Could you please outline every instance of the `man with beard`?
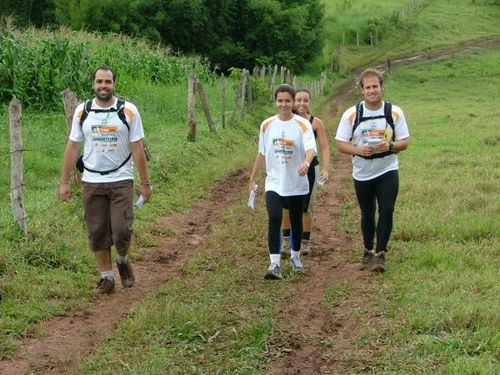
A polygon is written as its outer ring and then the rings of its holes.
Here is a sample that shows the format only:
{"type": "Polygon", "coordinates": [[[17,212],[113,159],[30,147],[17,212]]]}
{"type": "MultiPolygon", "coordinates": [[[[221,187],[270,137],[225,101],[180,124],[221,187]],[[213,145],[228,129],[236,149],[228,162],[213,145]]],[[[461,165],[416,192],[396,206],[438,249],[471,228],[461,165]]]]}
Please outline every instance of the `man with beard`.
{"type": "Polygon", "coordinates": [[[137,167],[140,178],[139,191],[146,203],[150,199],[151,191],[143,142],[144,132],[140,115],[135,105],[114,96],[116,80],[113,70],[106,66],[102,66],[93,71],[92,86],[96,96],[76,108],[69,137],[64,154],[59,190],[60,199],[65,202],[71,199],[69,179],[71,171],[79,154],[80,142],[84,141],[84,151],[80,164],[83,171],[82,179],[83,185],[83,200],[85,217],[90,246],[96,257],[97,264],[101,277],[94,291],[97,294],[110,294],[114,292],[115,286],[112,267],[111,248],[114,245],[118,254],[116,262],[123,287],[128,288],[134,286],[135,280],[131,265],[127,257],[132,237],[133,211],[133,184],[134,178],[133,165],[137,167]]]}

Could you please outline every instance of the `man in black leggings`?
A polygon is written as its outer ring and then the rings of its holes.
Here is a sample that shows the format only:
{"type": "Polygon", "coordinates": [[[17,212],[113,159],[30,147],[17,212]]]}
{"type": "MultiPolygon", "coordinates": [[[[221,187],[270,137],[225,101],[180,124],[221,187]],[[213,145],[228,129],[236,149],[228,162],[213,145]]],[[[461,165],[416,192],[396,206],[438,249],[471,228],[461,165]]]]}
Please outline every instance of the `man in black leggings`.
{"type": "Polygon", "coordinates": [[[361,74],[359,83],[364,100],[345,111],[339,124],[336,136],[336,146],[342,152],[352,156],[353,176],[356,194],[361,211],[361,228],[363,235],[364,248],[361,269],[377,272],[384,272],[387,247],[393,224],[393,214],[399,186],[398,173],[398,153],[406,149],[409,141],[409,133],[404,114],[400,108],[382,100],[383,84],[383,76],[377,69],[367,69],[361,74]],[[378,219],[376,223],[376,208],[378,204],[378,219]],[[376,235],[375,250],[374,244],[376,235]]]}

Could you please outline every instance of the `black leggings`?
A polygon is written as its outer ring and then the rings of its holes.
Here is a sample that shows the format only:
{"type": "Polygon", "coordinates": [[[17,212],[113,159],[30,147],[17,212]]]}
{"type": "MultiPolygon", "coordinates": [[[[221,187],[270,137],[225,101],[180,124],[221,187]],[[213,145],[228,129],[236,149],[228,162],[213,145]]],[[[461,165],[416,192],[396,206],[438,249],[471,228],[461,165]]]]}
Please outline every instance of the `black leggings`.
{"type": "Polygon", "coordinates": [[[377,242],[375,248],[376,252],[383,251],[387,251],[387,246],[391,233],[393,225],[393,214],[399,186],[398,171],[394,170],[368,181],[360,181],[354,180],[354,184],[358,201],[361,211],[361,227],[363,235],[363,240],[365,248],[369,250],[373,250],[375,232],[376,232],[377,242]],[[378,205],[378,221],[375,227],[375,216],[376,202],[378,205]]]}
{"type": "Polygon", "coordinates": [[[296,251],[300,251],[302,236],[303,225],[302,222],[304,203],[306,195],[291,196],[283,197],[273,191],[266,191],[266,203],[268,214],[268,244],[270,254],[279,254],[281,249],[281,226],[282,222],[283,208],[286,203],[288,207],[291,227],[291,248],[296,251]]]}

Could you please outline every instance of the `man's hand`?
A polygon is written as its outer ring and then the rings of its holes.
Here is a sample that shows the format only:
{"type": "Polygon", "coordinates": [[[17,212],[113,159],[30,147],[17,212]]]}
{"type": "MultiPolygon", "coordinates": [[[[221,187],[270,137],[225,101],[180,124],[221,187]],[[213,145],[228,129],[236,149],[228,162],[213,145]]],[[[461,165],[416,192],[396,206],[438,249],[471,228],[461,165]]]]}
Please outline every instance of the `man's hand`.
{"type": "Polygon", "coordinates": [[[59,188],[59,195],[60,199],[64,202],[69,202],[71,198],[70,185],[69,183],[60,183],[59,188]]]}

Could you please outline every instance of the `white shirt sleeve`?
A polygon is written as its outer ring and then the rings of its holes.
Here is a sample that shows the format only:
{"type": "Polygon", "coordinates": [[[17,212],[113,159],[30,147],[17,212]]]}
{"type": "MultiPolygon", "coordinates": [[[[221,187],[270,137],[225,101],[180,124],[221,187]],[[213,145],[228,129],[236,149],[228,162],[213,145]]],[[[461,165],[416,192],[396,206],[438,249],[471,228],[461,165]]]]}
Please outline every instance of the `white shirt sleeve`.
{"type": "Polygon", "coordinates": [[[80,103],[75,110],[72,121],[71,131],[70,132],[69,139],[74,142],[80,142],[84,140],[84,134],[81,126],[80,125],[80,117],[82,112],[83,114],[83,110],[85,103],[84,101],[84,103],[80,103]]]}
{"type": "Polygon", "coordinates": [[[410,134],[409,135],[409,131],[403,111],[397,106],[393,105],[393,111],[394,111],[399,115],[399,119],[395,122],[395,140],[399,140],[409,138],[410,134]]]}
{"type": "Polygon", "coordinates": [[[355,113],[356,107],[354,106],[345,111],[339,123],[335,139],[344,142],[351,142],[352,135],[353,129],[353,124],[349,123],[349,118],[355,113]]]}
{"type": "Polygon", "coordinates": [[[128,118],[130,126],[130,142],[136,142],[144,138],[144,132],[142,120],[139,112],[135,105],[131,103],[127,102],[126,103],[127,108],[131,110],[133,114],[133,119],[128,118]]]}

